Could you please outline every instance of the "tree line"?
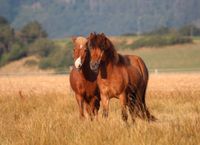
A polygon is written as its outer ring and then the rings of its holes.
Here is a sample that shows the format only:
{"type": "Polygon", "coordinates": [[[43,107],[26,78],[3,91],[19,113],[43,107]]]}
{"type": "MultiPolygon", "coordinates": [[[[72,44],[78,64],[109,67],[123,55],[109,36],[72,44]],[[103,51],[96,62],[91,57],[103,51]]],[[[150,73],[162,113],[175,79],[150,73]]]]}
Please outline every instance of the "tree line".
{"type": "Polygon", "coordinates": [[[62,47],[61,47],[52,40],[48,39],[48,35],[46,31],[45,31],[40,23],[36,21],[32,21],[23,26],[21,30],[17,31],[16,31],[4,17],[0,16],[0,67],[12,61],[20,59],[28,56],[35,55],[40,58],[39,67],[44,68],[56,68],[65,67],[69,66],[72,62],[72,58],[70,46],[70,42],[66,42],[66,46],[62,47]],[[68,48],[65,47],[68,46],[68,48]]]}
{"type": "Polygon", "coordinates": [[[14,28],[12,28],[10,24],[4,17],[0,17],[0,55],[1,65],[3,65],[9,61],[15,60],[28,55],[28,49],[26,49],[38,39],[47,38],[47,34],[46,31],[44,31],[40,24],[36,21],[34,21],[30,22],[23,27],[20,31],[15,31],[14,28]]]}
{"type": "Polygon", "coordinates": [[[139,33],[148,32],[162,26],[165,26],[171,28],[176,28],[193,23],[194,24],[199,25],[200,15],[200,1],[198,0],[122,0],[55,0],[0,0],[0,15],[5,16],[12,24],[16,29],[23,27],[28,21],[36,20],[40,22],[48,33],[50,38],[59,38],[76,34],[86,35],[92,31],[103,32],[109,35],[121,35],[127,33],[139,33]]]}

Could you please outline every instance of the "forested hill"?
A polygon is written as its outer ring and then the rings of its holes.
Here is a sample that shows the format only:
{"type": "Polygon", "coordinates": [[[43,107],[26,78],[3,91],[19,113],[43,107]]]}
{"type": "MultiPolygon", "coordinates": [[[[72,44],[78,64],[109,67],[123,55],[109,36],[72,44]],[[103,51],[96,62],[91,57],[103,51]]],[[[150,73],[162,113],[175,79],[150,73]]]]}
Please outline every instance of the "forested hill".
{"type": "Polygon", "coordinates": [[[71,35],[76,35],[80,34],[85,35],[92,31],[103,32],[110,35],[116,35],[130,33],[139,33],[149,31],[162,26],[173,27],[177,27],[192,23],[200,23],[200,0],[0,0],[0,15],[6,17],[12,24],[16,28],[20,28],[30,21],[37,20],[41,23],[48,33],[50,37],[58,38],[71,35]]]}

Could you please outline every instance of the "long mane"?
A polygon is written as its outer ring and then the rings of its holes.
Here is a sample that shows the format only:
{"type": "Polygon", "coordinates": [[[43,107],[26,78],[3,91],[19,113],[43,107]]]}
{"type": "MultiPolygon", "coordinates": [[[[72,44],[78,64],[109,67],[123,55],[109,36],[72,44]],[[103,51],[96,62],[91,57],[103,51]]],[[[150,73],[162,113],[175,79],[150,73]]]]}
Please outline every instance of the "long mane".
{"type": "Polygon", "coordinates": [[[98,48],[102,50],[100,51],[104,51],[107,61],[113,61],[111,62],[116,63],[118,60],[118,55],[116,50],[112,42],[102,33],[101,34],[91,33],[89,37],[88,38],[88,45],[89,49],[98,48]]]}

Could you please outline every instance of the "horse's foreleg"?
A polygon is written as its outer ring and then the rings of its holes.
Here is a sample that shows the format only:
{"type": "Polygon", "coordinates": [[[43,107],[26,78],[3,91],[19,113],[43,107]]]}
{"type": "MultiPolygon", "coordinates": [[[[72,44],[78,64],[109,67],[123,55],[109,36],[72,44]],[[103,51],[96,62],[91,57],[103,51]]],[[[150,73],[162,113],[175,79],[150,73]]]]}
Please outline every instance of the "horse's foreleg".
{"type": "Polygon", "coordinates": [[[83,96],[82,96],[78,94],[76,94],[76,99],[79,107],[80,117],[82,120],[85,116],[84,115],[84,108],[83,110],[84,104],[84,100],[83,96]]]}
{"type": "Polygon", "coordinates": [[[122,111],[122,120],[126,122],[128,118],[127,109],[126,110],[127,101],[127,97],[125,93],[122,93],[119,97],[121,107],[122,111]]]}
{"type": "Polygon", "coordinates": [[[109,105],[109,98],[107,96],[103,95],[101,95],[101,98],[103,110],[103,115],[102,113],[103,117],[107,118],[108,117],[109,105]]]}
{"type": "Polygon", "coordinates": [[[94,96],[91,100],[90,104],[92,112],[92,115],[96,117],[97,119],[98,117],[98,111],[100,107],[100,102],[96,96],[94,96]]]}
{"type": "Polygon", "coordinates": [[[92,109],[90,103],[86,102],[83,104],[85,104],[85,108],[87,113],[89,116],[92,121],[93,119],[93,114],[92,109]]]}
{"type": "Polygon", "coordinates": [[[93,121],[95,114],[96,116],[95,111],[95,97],[92,97],[90,101],[87,103],[85,103],[86,107],[86,110],[92,122],[92,119],[93,121]]]}

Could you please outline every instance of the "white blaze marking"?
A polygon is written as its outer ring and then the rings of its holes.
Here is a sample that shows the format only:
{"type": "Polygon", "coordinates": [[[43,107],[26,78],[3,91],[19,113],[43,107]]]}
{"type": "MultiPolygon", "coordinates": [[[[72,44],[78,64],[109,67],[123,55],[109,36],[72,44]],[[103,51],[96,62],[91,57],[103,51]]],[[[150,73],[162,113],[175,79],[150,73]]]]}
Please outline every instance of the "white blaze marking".
{"type": "Polygon", "coordinates": [[[80,45],[80,48],[83,48],[83,45],[80,45]]]}
{"type": "Polygon", "coordinates": [[[81,57],[80,57],[76,59],[75,63],[75,67],[78,68],[82,65],[81,62],[81,57]]]}

